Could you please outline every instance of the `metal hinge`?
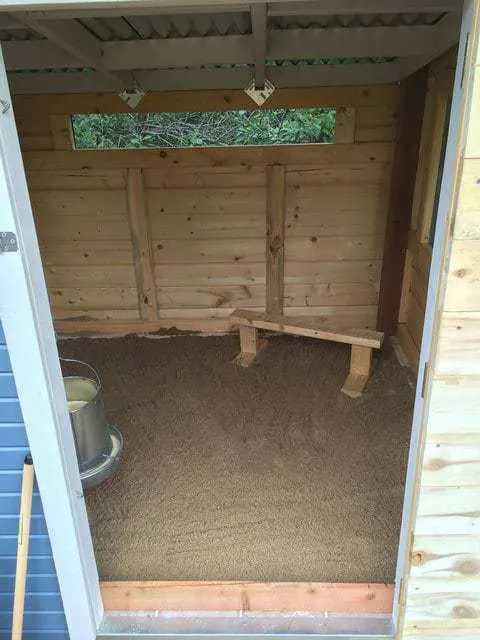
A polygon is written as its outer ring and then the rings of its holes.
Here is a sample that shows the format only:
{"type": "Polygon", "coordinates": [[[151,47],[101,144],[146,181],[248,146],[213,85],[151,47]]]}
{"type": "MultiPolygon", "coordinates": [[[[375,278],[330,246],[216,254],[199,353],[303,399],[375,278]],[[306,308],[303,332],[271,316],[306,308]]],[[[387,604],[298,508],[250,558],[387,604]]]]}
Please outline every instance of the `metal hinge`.
{"type": "Polygon", "coordinates": [[[8,232],[2,231],[0,234],[0,253],[14,252],[18,251],[18,245],[16,235],[12,232],[8,232]]]}
{"type": "Polygon", "coordinates": [[[427,360],[424,365],[423,376],[422,383],[421,396],[422,400],[425,396],[425,392],[426,384],[428,369],[429,362],[427,360]]]}

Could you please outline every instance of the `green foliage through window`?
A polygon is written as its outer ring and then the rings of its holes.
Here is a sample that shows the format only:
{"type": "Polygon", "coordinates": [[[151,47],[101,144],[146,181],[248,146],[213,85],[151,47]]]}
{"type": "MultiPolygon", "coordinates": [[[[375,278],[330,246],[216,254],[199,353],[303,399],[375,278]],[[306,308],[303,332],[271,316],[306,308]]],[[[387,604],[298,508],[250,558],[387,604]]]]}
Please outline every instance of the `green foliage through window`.
{"type": "Polygon", "coordinates": [[[309,109],[244,110],[220,112],[158,113],[96,114],[82,114],[73,116],[72,120],[76,149],[108,149],[131,148],[230,146],[324,143],[332,142],[335,126],[335,108],[316,108],[309,109]]]}

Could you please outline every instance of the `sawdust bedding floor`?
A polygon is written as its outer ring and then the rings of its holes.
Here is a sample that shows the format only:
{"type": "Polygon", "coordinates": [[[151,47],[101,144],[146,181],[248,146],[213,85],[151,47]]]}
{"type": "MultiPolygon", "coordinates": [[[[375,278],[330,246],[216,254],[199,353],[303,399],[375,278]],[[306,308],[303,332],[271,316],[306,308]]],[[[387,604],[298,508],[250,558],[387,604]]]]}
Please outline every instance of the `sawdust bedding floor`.
{"type": "Polygon", "coordinates": [[[389,347],[381,353],[363,397],[353,400],[339,392],[348,370],[349,346],[302,338],[272,337],[251,368],[243,369],[231,363],[239,348],[237,336],[204,337],[184,336],[156,339],[129,336],[124,338],[63,340],[59,343],[62,356],[84,358],[101,372],[108,420],[119,427],[125,439],[125,458],[115,475],[87,493],[87,505],[101,580],[239,580],[349,582],[393,582],[394,578],[414,393],[407,374],[389,347]]]}

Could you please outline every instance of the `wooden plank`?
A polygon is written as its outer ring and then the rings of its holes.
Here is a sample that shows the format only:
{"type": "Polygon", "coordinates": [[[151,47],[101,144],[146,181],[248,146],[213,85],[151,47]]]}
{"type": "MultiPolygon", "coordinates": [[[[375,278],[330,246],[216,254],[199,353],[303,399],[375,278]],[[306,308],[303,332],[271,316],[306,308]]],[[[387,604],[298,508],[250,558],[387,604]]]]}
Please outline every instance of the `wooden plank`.
{"type": "Polygon", "coordinates": [[[424,456],[422,474],[422,485],[426,487],[447,487],[478,486],[480,475],[480,446],[474,443],[460,444],[447,444],[435,442],[429,442],[426,446],[424,456]]]}
{"type": "MultiPolygon", "coordinates": [[[[169,264],[155,265],[155,276],[157,287],[172,286],[212,287],[222,285],[252,285],[265,283],[265,263],[249,263],[234,262],[223,264],[220,270],[215,263],[197,264],[169,264]]],[[[355,283],[361,286],[369,283],[375,285],[379,282],[380,262],[367,260],[361,261],[351,260],[345,261],[331,260],[333,261],[313,262],[309,263],[290,261],[285,264],[285,285],[294,284],[307,285],[355,283]]]]}
{"type": "MultiPolygon", "coordinates": [[[[153,249],[155,264],[172,264],[176,263],[189,264],[220,263],[235,262],[249,264],[265,261],[265,238],[239,239],[227,239],[183,240],[171,240],[155,241],[153,249]]],[[[382,243],[382,238],[378,236],[338,237],[322,237],[313,236],[308,238],[288,238],[285,243],[286,265],[289,261],[298,262],[313,262],[339,260],[377,260],[381,257],[382,243]]]]}
{"type": "Polygon", "coordinates": [[[379,105],[377,106],[365,106],[356,108],[356,124],[355,141],[360,142],[390,140],[394,140],[395,138],[398,121],[398,115],[396,106],[388,106],[379,105]]]}
{"type": "Polygon", "coordinates": [[[416,536],[414,540],[413,549],[411,576],[416,581],[435,578],[442,581],[447,580],[451,581],[451,590],[468,587],[478,580],[480,573],[480,536],[440,536],[430,535],[428,536],[416,536]]]}
{"type": "Polygon", "coordinates": [[[113,169],[146,168],[163,170],[175,168],[182,171],[184,167],[207,166],[215,167],[228,166],[255,165],[265,166],[276,163],[296,166],[309,165],[335,164],[344,162],[361,163],[390,162],[393,157],[394,146],[390,143],[381,142],[377,143],[347,144],[338,145],[330,144],[236,147],[234,155],[231,149],[222,147],[177,149],[131,150],[127,153],[123,150],[109,150],[41,151],[25,151],[24,160],[28,170],[40,170],[48,166],[49,170],[62,169],[113,169]]]}
{"type": "MultiPolygon", "coordinates": [[[[469,126],[465,152],[465,158],[480,158],[480,125],[477,117],[471,117],[469,121],[469,126]]],[[[478,105],[480,105],[480,66],[477,64],[473,71],[474,73],[473,81],[472,110],[472,115],[478,112],[478,105]]]]}
{"type": "Polygon", "coordinates": [[[49,117],[53,140],[53,148],[56,150],[72,150],[74,147],[74,142],[71,118],[69,115],[53,115],[49,117]]]}
{"type": "Polygon", "coordinates": [[[20,139],[20,144],[22,151],[45,150],[50,150],[54,148],[53,137],[49,135],[47,136],[34,136],[30,137],[26,136],[22,136],[20,139]]]}
{"type": "Polygon", "coordinates": [[[367,347],[362,347],[352,344],[350,364],[350,372],[341,390],[344,394],[352,398],[357,398],[361,396],[367,383],[370,374],[372,358],[372,349],[367,347]]]}
{"type": "Polygon", "coordinates": [[[79,188],[75,190],[64,191],[59,185],[48,191],[42,191],[32,190],[31,196],[35,217],[47,219],[55,215],[64,217],[77,216],[82,217],[86,215],[94,216],[100,219],[108,218],[115,219],[122,218],[127,222],[127,203],[125,190],[111,188],[86,190],[79,188]]]}
{"type": "Polygon", "coordinates": [[[429,137],[429,147],[423,168],[425,175],[422,192],[419,215],[418,234],[420,242],[425,243],[429,242],[437,190],[437,184],[439,177],[442,158],[442,152],[444,141],[444,135],[450,91],[445,91],[441,84],[433,89],[433,110],[431,126],[431,131],[429,137]]]}
{"type": "Polygon", "coordinates": [[[393,585],[377,584],[300,583],[224,582],[201,581],[203,582],[101,582],[102,597],[106,610],[215,611],[283,612],[296,611],[356,614],[375,614],[390,613],[392,606],[393,585]]]}
{"type": "MultiPolygon", "coordinates": [[[[287,175],[286,204],[290,223],[296,221],[301,222],[304,216],[311,217],[305,224],[313,224],[312,218],[316,215],[319,226],[323,223],[323,216],[329,222],[336,215],[342,218],[356,214],[360,217],[384,220],[388,199],[385,193],[386,181],[378,181],[370,183],[357,183],[355,174],[350,174],[350,183],[342,185],[333,183],[325,184],[313,172],[307,171],[287,175]],[[306,178],[309,174],[313,174],[309,184],[306,178]]],[[[194,188],[181,182],[174,188],[164,187],[147,190],[148,209],[153,218],[152,223],[160,223],[164,216],[159,214],[183,216],[178,221],[178,225],[189,216],[209,215],[213,219],[214,215],[225,217],[228,225],[230,215],[244,216],[245,221],[249,215],[265,215],[265,184],[251,186],[235,185],[224,187],[217,184],[194,188]]],[[[210,169],[213,176],[217,175],[214,169],[210,169]]]]}
{"type": "Polygon", "coordinates": [[[67,337],[72,336],[76,337],[83,336],[99,337],[104,336],[122,336],[132,334],[137,334],[141,335],[161,331],[168,331],[172,330],[201,332],[205,334],[230,332],[232,329],[228,319],[214,318],[166,318],[162,320],[151,322],[141,320],[137,317],[131,318],[117,319],[107,313],[106,317],[97,319],[86,316],[76,319],[55,319],[54,325],[58,334],[67,337]]]}
{"type": "Polygon", "coordinates": [[[415,525],[415,535],[429,535],[434,531],[436,535],[468,535],[480,533],[480,520],[478,516],[478,507],[480,495],[480,486],[454,487],[442,487],[438,488],[424,487],[422,482],[422,489],[419,499],[418,513],[415,525]]]}
{"type": "Polygon", "coordinates": [[[446,292],[445,296],[444,307],[445,311],[469,311],[480,310],[480,239],[475,239],[471,240],[455,240],[452,245],[446,292]]]}
{"type": "Polygon", "coordinates": [[[427,82],[427,72],[423,69],[405,81],[402,105],[400,112],[399,129],[396,146],[388,211],[387,226],[385,235],[377,328],[389,335],[394,335],[397,327],[402,285],[402,277],[411,218],[416,170],[419,152],[419,145],[427,82]]]}
{"type": "Polygon", "coordinates": [[[420,350],[423,332],[425,309],[421,307],[415,296],[411,295],[409,299],[409,302],[407,318],[407,326],[411,336],[418,350],[420,350]]]}
{"type": "Polygon", "coordinates": [[[142,172],[141,169],[129,169],[127,177],[127,197],[133,256],[136,278],[139,310],[142,319],[152,321],[157,318],[157,304],[149,224],[146,207],[142,172]]]}
{"type": "Polygon", "coordinates": [[[272,315],[282,315],[283,311],[284,281],[284,254],[285,232],[285,192],[286,188],[285,171],[285,165],[273,165],[266,168],[267,177],[266,210],[266,312],[272,315]]]}
{"type": "Polygon", "coordinates": [[[342,107],[336,110],[336,114],[334,138],[334,143],[355,143],[356,118],[356,111],[355,107],[342,107]]]}
{"type": "Polygon", "coordinates": [[[408,361],[409,365],[415,373],[416,371],[417,373],[419,360],[419,348],[415,343],[406,324],[399,323],[397,330],[397,339],[402,350],[408,361]]]}
{"type": "Polygon", "coordinates": [[[399,325],[406,322],[408,310],[408,303],[410,295],[410,288],[413,275],[413,259],[412,252],[407,248],[404,268],[401,297],[398,320],[399,325]]]}
{"type": "Polygon", "coordinates": [[[480,158],[464,160],[463,169],[463,178],[459,193],[457,220],[454,229],[454,239],[480,239],[480,158]]]}
{"type": "Polygon", "coordinates": [[[445,376],[456,376],[461,375],[480,376],[480,312],[469,311],[461,313],[450,313],[446,312],[443,314],[439,330],[439,339],[437,355],[437,362],[435,370],[436,375],[445,376]]]}
{"type": "MultiPolygon", "coordinates": [[[[264,167],[251,164],[246,164],[239,166],[222,166],[218,167],[204,166],[185,167],[184,171],[178,172],[173,168],[161,171],[157,169],[145,169],[144,176],[145,185],[147,189],[225,188],[240,187],[260,187],[265,188],[266,180],[264,167]]],[[[388,182],[390,166],[389,162],[361,163],[352,163],[348,162],[340,165],[327,166],[317,165],[298,167],[287,165],[287,183],[334,185],[342,184],[348,188],[352,183],[369,184],[381,184],[388,182]]]]}
{"type": "Polygon", "coordinates": [[[62,170],[58,170],[51,171],[44,167],[45,170],[35,171],[28,171],[27,178],[30,189],[35,192],[44,191],[55,191],[73,190],[77,191],[94,190],[102,191],[119,190],[124,190],[126,186],[126,176],[124,170],[92,169],[62,170]]]}
{"type": "Polygon", "coordinates": [[[56,241],[70,242],[103,240],[107,242],[126,241],[130,240],[130,230],[127,218],[109,216],[109,217],[95,215],[73,216],[52,214],[47,217],[37,211],[34,203],[37,232],[41,242],[56,241]]]}
{"type": "MultiPolygon", "coordinates": [[[[253,284],[246,280],[244,284],[228,284],[216,285],[210,282],[205,286],[195,287],[186,282],[182,282],[180,286],[165,286],[157,288],[157,300],[160,308],[219,308],[226,306],[239,306],[247,308],[265,308],[265,293],[266,287],[262,284],[253,284]]],[[[291,283],[285,287],[284,308],[305,306],[309,307],[330,306],[375,305],[378,300],[378,289],[374,284],[349,283],[315,284],[291,283]]],[[[65,286],[65,277],[61,282],[61,286],[65,286]]]]}
{"type": "Polygon", "coordinates": [[[462,434],[475,435],[480,434],[480,424],[478,418],[480,414],[480,394],[478,390],[480,386],[480,376],[457,376],[436,377],[431,396],[428,423],[428,432],[427,437],[437,440],[440,436],[456,435],[459,440],[462,434]]]}
{"type": "Polygon", "coordinates": [[[435,93],[434,89],[435,83],[435,78],[429,77],[424,109],[419,150],[412,207],[412,220],[411,227],[416,233],[421,225],[421,219],[425,186],[427,175],[426,167],[427,167],[430,154],[431,139],[433,130],[432,123],[434,119],[435,97],[435,93]]]}
{"type": "Polygon", "coordinates": [[[129,288],[135,288],[136,284],[133,266],[121,265],[103,265],[101,266],[77,266],[73,267],[63,266],[46,266],[44,269],[45,276],[48,286],[52,288],[73,287],[96,287],[121,286],[129,288]]]}
{"type": "Polygon", "coordinates": [[[110,287],[80,287],[50,288],[49,291],[50,302],[54,308],[60,308],[90,310],[107,309],[137,309],[137,293],[136,288],[132,288],[115,286],[110,287]]]}
{"type": "MultiPolygon", "coordinates": [[[[154,322],[147,322],[138,319],[138,310],[106,310],[96,311],[68,310],[68,314],[63,312],[58,314],[54,308],[55,328],[61,335],[125,335],[131,333],[154,333],[160,330],[172,329],[210,333],[219,331],[223,332],[232,330],[230,319],[233,309],[219,309],[196,310],[182,309],[161,310],[161,318],[154,322]]],[[[376,307],[321,307],[307,308],[303,307],[289,310],[290,315],[304,318],[306,312],[311,312],[315,317],[315,322],[327,328],[331,326],[354,327],[371,327],[374,323],[376,311],[376,307]]]]}
{"type": "Polygon", "coordinates": [[[319,328],[315,328],[316,318],[297,320],[287,317],[283,317],[280,322],[266,314],[251,311],[237,310],[233,312],[231,318],[232,324],[247,326],[296,335],[327,340],[360,346],[361,347],[380,348],[383,340],[383,336],[380,332],[364,330],[336,331],[327,331],[319,328]]]}
{"type": "MultiPolygon", "coordinates": [[[[331,87],[322,86],[290,89],[278,88],[269,99],[269,107],[273,109],[280,108],[296,108],[333,107],[349,105],[396,105],[399,92],[397,84],[383,85],[331,87]]],[[[30,117],[33,113],[40,117],[45,114],[100,113],[129,113],[131,108],[114,93],[83,93],[85,94],[39,95],[14,95],[14,111],[20,117],[30,117]]],[[[225,111],[227,110],[252,109],[251,99],[241,90],[213,90],[209,91],[188,91],[148,92],[135,110],[142,112],[225,111]]]]}
{"type": "MultiPolygon", "coordinates": [[[[243,213],[225,213],[225,215],[198,213],[175,214],[154,212],[151,216],[151,232],[153,240],[172,239],[178,240],[188,238],[195,239],[248,238],[263,237],[265,233],[265,212],[258,213],[249,211],[248,207],[243,213]]],[[[315,236],[320,237],[351,236],[365,235],[378,236],[382,234],[384,222],[374,210],[348,211],[327,210],[323,211],[296,211],[291,207],[287,212],[285,236],[309,238],[315,236]]],[[[168,209],[169,192],[164,195],[168,209]]],[[[213,203],[211,208],[217,208],[213,203]]],[[[300,203],[297,208],[302,208],[300,203]]]]}
{"type": "Polygon", "coordinates": [[[105,240],[74,241],[67,243],[63,241],[43,241],[40,238],[40,245],[42,256],[44,266],[73,266],[77,265],[90,266],[121,265],[128,265],[133,264],[132,247],[131,240],[127,241],[103,241],[105,240]]]}

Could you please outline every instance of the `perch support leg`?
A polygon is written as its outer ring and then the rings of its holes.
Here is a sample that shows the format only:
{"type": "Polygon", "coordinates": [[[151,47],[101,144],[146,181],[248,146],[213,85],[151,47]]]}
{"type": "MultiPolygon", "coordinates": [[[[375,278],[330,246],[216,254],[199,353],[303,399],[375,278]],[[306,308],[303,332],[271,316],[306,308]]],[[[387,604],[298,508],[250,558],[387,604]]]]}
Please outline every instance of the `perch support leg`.
{"type": "Polygon", "coordinates": [[[372,349],[368,347],[364,347],[352,345],[351,350],[350,372],[342,388],[342,392],[353,398],[357,398],[361,396],[370,375],[372,359],[372,349]]]}
{"type": "Polygon", "coordinates": [[[264,346],[264,341],[258,341],[258,331],[256,328],[248,326],[239,326],[240,340],[240,344],[241,350],[234,360],[235,363],[243,367],[247,367],[251,365],[257,354],[258,350],[264,346]]]}

